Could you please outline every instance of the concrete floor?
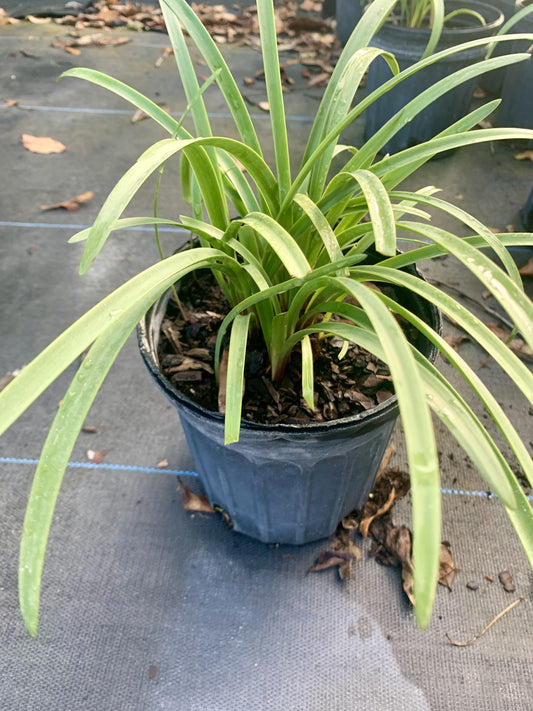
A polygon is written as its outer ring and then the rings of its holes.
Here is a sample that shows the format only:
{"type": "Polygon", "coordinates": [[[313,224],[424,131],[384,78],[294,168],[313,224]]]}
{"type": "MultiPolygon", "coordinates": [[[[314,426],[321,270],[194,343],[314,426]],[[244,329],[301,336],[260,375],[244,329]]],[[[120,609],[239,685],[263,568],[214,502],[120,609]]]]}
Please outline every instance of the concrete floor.
{"type": "MultiPolygon", "coordinates": [[[[159,711],[277,711],[420,710],[529,711],[533,707],[531,571],[498,502],[481,494],[485,485],[448,435],[438,427],[443,488],[462,491],[443,495],[443,537],[449,541],[458,570],[453,592],[440,588],[431,627],[420,633],[401,590],[399,574],[364,556],[353,581],[340,585],[333,572],[305,576],[324,543],[298,547],[269,547],[228,531],[218,518],[189,514],[182,509],[175,475],[152,469],[165,458],[171,470],[193,470],[177,417],[149,380],[132,338],[113,368],[87,420],[99,431],[80,436],[60,495],[44,573],[40,634],[33,640],[26,634],[17,610],[16,583],[17,552],[25,504],[34,468],[47,428],[73,371],[60,378],[0,441],[0,708],[4,711],[159,711]],[[457,639],[469,639],[515,598],[497,582],[500,570],[511,570],[521,603],[470,648],[455,648],[446,641],[445,632],[457,639]],[[88,469],[87,450],[108,450],[103,465],[88,469]]],[[[88,275],[77,277],[80,246],[65,244],[70,235],[93,220],[108,190],[161,131],[146,120],[132,125],[130,108],[114,96],[74,79],[54,80],[72,65],[90,66],[116,75],[177,112],[185,105],[171,60],[154,67],[169,39],[163,34],[132,34],[130,44],[115,48],[86,48],[78,58],[50,45],[68,30],[53,25],[19,25],[0,28],[0,98],[18,100],[18,106],[0,106],[1,140],[0,205],[0,376],[22,366],[97,299],[157,258],[152,232],[128,232],[112,238],[88,275]],[[60,155],[34,155],[21,146],[22,133],[57,138],[69,148],[60,155]],[[95,198],[76,213],[40,211],[39,205],[54,203],[91,189],[95,198]]],[[[513,223],[533,184],[533,164],[514,160],[511,146],[466,147],[453,156],[423,167],[416,185],[438,184],[444,193],[496,229],[513,223]]],[[[531,440],[533,414],[481,351],[467,343],[462,351],[485,378],[527,442],[531,440]]],[[[320,94],[316,88],[287,94],[291,147],[302,145],[320,94]]],[[[425,272],[482,300],[480,290],[450,258],[424,268],[425,272]]],[[[239,78],[259,67],[259,54],[244,48],[227,48],[228,61],[239,78]]],[[[169,168],[161,197],[160,214],[176,214],[183,209],[169,168]]],[[[223,131],[228,121],[214,90],[206,96],[216,131],[223,131]]],[[[136,201],[135,215],[152,209],[149,186],[136,201]]],[[[164,233],[164,246],[169,252],[183,241],[183,234],[164,233]]],[[[401,429],[397,428],[395,465],[405,466],[401,429]]],[[[396,521],[409,523],[409,500],[397,506],[396,521]]],[[[364,126],[357,122],[346,139],[358,144],[364,126]]],[[[268,132],[267,117],[258,111],[256,125],[261,134],[268,132]]],[[[245,90],[253,100],[264,98],[261,84],[245,90]]]]}

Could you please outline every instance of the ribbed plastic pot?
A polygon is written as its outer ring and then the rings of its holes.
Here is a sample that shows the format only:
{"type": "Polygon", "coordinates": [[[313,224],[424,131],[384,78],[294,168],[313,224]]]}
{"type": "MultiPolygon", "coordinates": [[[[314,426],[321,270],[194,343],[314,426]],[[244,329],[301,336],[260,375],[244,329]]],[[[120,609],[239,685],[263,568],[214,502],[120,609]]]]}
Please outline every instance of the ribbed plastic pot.
{"type": "Polygon", "coordinates": [[[367,4],[366,0],[336,0],[336,25],[337,37],[342,44],[346,43],[355,27],[361,18],[363,13],[363,7],[367,4]]]}
{"type": "MultiPolygon", "coordinates": [[[[184,396],[162,374],[159,367],[158,350],[161,323],[165,314],[170,293],[166,293],[153,307],[138,326],[138,338],[141,354],[154,381],[178,411],[185,436],[199,476],[212,505],[224,511],[234,530],[266,543],[302,544],[327,537],[333,533],[342,518],[365,502],[372,488],[398,414],[396,396],[361,414],[327,423],[304,425],[263,425],[243,421],[239,442],[225,447],[223,415],[205,409],[184,396]]],[[[440,330],[440,316],[434,307],[408,292],[397,296],[436,329],[440,330]]],[[[431,360],[435,360],[437,350],[422,336],[417,345],[431,360]]]]}
{"type": "MultiPolygon", "coordinates": [[[[365,132],[366,140],[375,134],[392,116],[423,91],[454,72],[484,58],[488,47],[484,46],[449,56],[410,77],[373,103],[366,111],[365,132]]],[[[445,93],[419,114],[398,132],[382,149],[382,153],[394,153],[428,140],[468,113],[476,80],[470,80],[445,93]]],[[[436,52],[468,41],[493,36],[503,24],[503,15],[500,10],[476,0],[454,0],[446,3],[446,13],[462,8],[474,10],[485,18],[486,25],[472,24],[477,21],[468,15],[456,15],[452,21],[454,26],[444,28],[436,52]]],[[[429,39],[429,30],[405,27],[387,22],[373,38],[371,44],[394,54],[402,70],[411,66],[422,57],[429,39]]],[[[369,67],[367,83],[368,94],[377,88],[392,76],[384,60],[378,58],[369,67]]]]}
{"type": "MultiPolygon", "coordinates": [[[[530,59],[513,65],[507,68],[502,93],[502,100],[496,116],[496,121],[499,126],[509,126],[533,129],[533,60],[530,59]]],[[[513,29],[512,33],[533,33],[533,13],[524,17],[513,29]]],[[[520,52],[527,51],[531,44],[530,40],[512,42],[509,52],[520,52]]],[[[517,9],[523,6],[519,2],[517,9]]],[[[533,141],[529,141],[529,145],[533,146],[533,141]]]]}
{"type": "MultiPolygon", "coordinates": [[[[501,96],[504,81],[507,69],[506,67],[501,67],[481,75],[478,81],[479,86],[488,93],[494,96],[501,96]]],[[[491,4],[502,12],[504,16],[504,22],[506,22],[516,13],[517,9],[515,0],[491,0],[491,4]]],[[[509,43],[498,43],[492,53],[492,57],[499,57],[511,52],[509,43]]],[[[515,27],[509,32],[516,32],[515,27]]]]}

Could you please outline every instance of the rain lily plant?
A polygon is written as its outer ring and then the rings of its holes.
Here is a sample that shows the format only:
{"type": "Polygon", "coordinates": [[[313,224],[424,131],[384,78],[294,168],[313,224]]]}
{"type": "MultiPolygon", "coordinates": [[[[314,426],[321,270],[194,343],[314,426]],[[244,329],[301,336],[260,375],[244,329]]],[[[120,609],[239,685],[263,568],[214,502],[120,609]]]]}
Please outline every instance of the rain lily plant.
{"type": "MultiPolygon", "coordinates": [[[[272,0],[258,0],[257,6],[275,157],[273,166],[267,165],[252,121],[236,83],[220,51],[185,0],[162,0],[162,7],[196,135],[146,97],[113,78],[89,69],[71,69],[63,76],[80,77],[112,91],[152,117],[170,136],[148,148],[111,191],[92,227],[70,240],[85,242],[80,271],[86,273],[113,231],[140,225],[175,225],[198,237],[198,245],[153,264],[99,302],[36,357],[0,395],[0,433],[10,426],[53,380],[86,349],[90,348],[63,400],[44,445],[27,508],[20,553],[19,582],[21,611],[31,635],[37,631],[40,582],[48,534],[63,473],[89,408],[121,347],[153,303],[188,272],[210,267],[231,306],[218,335],[216,368],[224,339],[229,337],[225,422],[227,445],[239,439],[244,363],[250,334],[261,334],[269,357],[271,378],[280,379],[292,350],[301,351],[302,397],[313,408],[313,346],[331,336],[358,344],[389,364],[404,430],[412,485],[415,612],[419,626],[428,625],[435,595],[441,534],[439,466],[431,413],[443,422],[471,458],[504,507],[533,565],[533,512],[512,469],[466,400],[409,341],[396,318],[402,317],[431,341],[456,369],[504,437],[533,487],[532,458],[496,399],[459,354],[436,331],[370,283],[403,287],[438,306],[495,360],[533,403],[533,374],[478,318],[445,292],[401,269],[407,265],[448,254],[457,258],[499,302],[525,340],[533,348],[533,306],[524,293],[518,272],[505,247],[533,243],[533,234],[494,234],[467,212],[437,196],[433,186],[412,192],[402,189],[401,182],[435,155],[467,145],[504,139],[533,139],[533,131],[500,128],[469,131],[493,111],[497,101],[479,108],[430,141],[391,156],[377,157],[381,146],[410,119],[446,91],[481,72],[528,59],[527,53],[497,57],[461,70],[422,92],[366,143],[356,148],[339,144],[341,133],[371,102],[410,75],[458,49],[449,48],[400,73],[394,57],[368,45],[397,0],[374,0],[353,32],[335,68],[318,109],[298,171],[291,172],[272,0]],[[192,204],[191,216],[121,218],[122,213],[146,179],[174,157],[180,157],[183,192],[192,204]],[[200,52],[231,113],[239,139],[213,135],[189,50],[189,41],[200,52]],[[352,107],[353,98],[369,64],[382,54],[394,75],[374,93],[352,107]],[[467,226],[471,235],[461,239],[429,219],[427,208],[450,217],[467,226]],[[413,249],[399,254],[396,238],[411,240],[413,249]],[[500,257],[502,269],[482,253],[488,246],[500,257]],[[333,158],[343,166],[332,172],[333,158]]],[[[464,47],[493,40],[475,40],[464,47]]]]}

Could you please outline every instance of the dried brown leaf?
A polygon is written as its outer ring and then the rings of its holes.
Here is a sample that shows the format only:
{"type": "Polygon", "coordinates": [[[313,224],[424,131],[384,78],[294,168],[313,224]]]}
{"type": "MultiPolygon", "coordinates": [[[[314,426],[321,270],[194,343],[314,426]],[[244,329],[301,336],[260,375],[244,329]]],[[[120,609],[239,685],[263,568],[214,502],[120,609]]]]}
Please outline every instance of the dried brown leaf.
{"type": "Polygon", "coordinates": [[[108,451],[94,451],[90,449],[87,452],[87,457],[92,463],[99,464],[103,462],[108,451]]]}
{"type": "Polygon", "coordinates": [[[219,412],[224,413],[226,406],[226,391],[227,375],[228,357],[229,353],[227,347],[223,351],[219,367],[219,379],[218,402],[218,406],[219,412]]]}
{"type": "Polygon", "coordinates": [[[509,341],[509,332],[492,322],[486,324],[487,327],[501,340],[506,343],[510,350],[514,352],[518,357],[527,362],[533,362],[533,350],[520,338],[514,338],[509,341]]]}
{"type": "Polygon", "coordinates": [[[255,79],[251,77],[245,76],[243,79],[244,84],[248,86],[251,86],[255,84],[255,79]]]}
{"type": "Polygon", "coordinates": [[[515,160],[529,160],[533,161],[533,150],[528,150],[521,152],[514,155],[515,160]]]}
{"type": "Polygon", "coordinates": [[[0,392],[7,387],[8,384],[14,380],[19,371],[14,371],[16,372],[9,372],[0,378],[0,392]]]}
{"type": "Polygon", "coordinates": [[[92,191],[88,191],[75,197],[53,205],[40,205],[39,208],[44,211],[58,209],[64,209],[71,212],[75,212],[78,211],[81,205],[91,200],[94,195],[92,191]]]}
{"type": "Polygon", "coordinates": [[[9,99],[4,101],[4,106],[9,107],[17,106],[19,103],[19,101],[17,100],[9,99]]]}
{"type": "Polygon", "coordinates": [[[443,337],[447,343],[457,352],[459,352],[459,348],[461,344],[465,341],[469,341],[468,336],[463,335],[455,336],[447,335],[443,337]]]}
{"type": "Polygon", "coordinates": [[[384,505],[377,509],[373,514],[369,515],[362,519],[359,525],[359,530],[363,538],[368,537],[370,526],[375,519],[379,518],[389,511],[393,504],[395,499],[395,490],[393,486],[391,490],[388,498],[384,505]]]}
{"type": "Polygon", "coordinates": [[[80,56],[81,54],[81,50],[75,47],[72,47],[68,46],[64,48],[66,52],[72,55],[76,56],[80,56]]]}
{"type": "Polygon", "coordinates": [[[174,53],[173,49],[170,47],[166,47],[160,57],[156,60],[155,65],[156,68],[160,67],[167,58],[174,53]]]}
{"type": "Polygon", "coordinates": [[[82,430],[82,432],[92,434],[97,433],[98,430],[96,426],[90,425],[83,425],[82,430]]]}
{"type": "Polygon", "coordinates": [[[330,72],[322,72],[317,75],[312,76],[308,83],[309,87],[325,85],[329,80],[330,76],[330,72]]]}
{"type": "Polygon", "coordinates": [[[268,101],[261,101],[257,103],[257,106],[262,110],[266,112],[270,112],[268,111],[270,110],[268,101]]]}
{"type": "Polygon", "coordinates": [[[156,466],[158,468],[165,468],[169,466],[169,464],[168,459],[165,458],[157,463],[156,466]]]}
{"type": "Polygon", "coordinates": [[[191,511],[205,513],[214,513],[214,511],[205,495],[201,495],[191,491],[191,490],[180,482],[180,488],[183,508],[188,511],[191,511]]]}
{"type": "Polygon", "coordinates": [[[524,276],[532,277],[533,275],[533,256],[526,264],[519,269],[519,273],[524,276]]]}
{"type": "Polygon", "coordinates": [[[455,577],[456,569],[451,554],[449,542],[442,542],[440,547],[439,560],[439,568],[438,583],[446,587],[451,591],[453,583],[455,577]]]}
{"type": "Polygon", "coordinates": [[[38,17],[31,15],[26,15],[25,19],[31,23],[34,24],[47,24],[51,22],[53,18],[49,17],[38,17]]]}
{"type": "Polygon", "coordinates": [[[510,592],[515,592],[516,588],[513,582],[511,574],[509,571],[501,571],[498,575],[500,582],[504,588],[505,591],[510,592]]]}
{"type": "Polygon", "coordinates": [[[22,134],[22,140],[23,146],[28,150],[34,153],[43,154],[60,153],[68,149],[60,142],[49,137],[39,137],[28,134],[22,134]]]}

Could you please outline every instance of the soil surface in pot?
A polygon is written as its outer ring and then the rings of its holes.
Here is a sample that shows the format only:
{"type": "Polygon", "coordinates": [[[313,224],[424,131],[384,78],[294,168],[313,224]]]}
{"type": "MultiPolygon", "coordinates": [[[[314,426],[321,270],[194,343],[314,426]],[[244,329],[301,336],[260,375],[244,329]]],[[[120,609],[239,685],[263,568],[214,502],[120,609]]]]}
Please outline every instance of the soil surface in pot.
{"type": "MultiPolygon", "coordinates": [[[[345,342],[337,338],[315,340],[315,410],[309,409],[301,396],[301,353],[296,349],[287,367],[283,380],[279,384],[271,381],[266,350],[261,340],[250,336],[245,371],[245,393],[243,401],[243,418],[257,423],[268,424],[286,423],[291,424],[320,423],[350,416],[371,408],[391,397],[393,390],[388,367],[371,354],[352,343],[343,357],[338,359],[345,342]]],[[[168,303],[167,312],[162,324],[159,356],[162,372],[175,388],[207,410],[219,412],[218,391],[213,368],[216,337],[224,316],[229,312],[229,305],[209,271],[201,271],[181,281],[179,293],[183,314],[172,297],[168,303]]]]}

